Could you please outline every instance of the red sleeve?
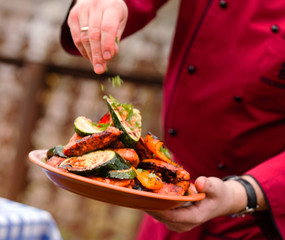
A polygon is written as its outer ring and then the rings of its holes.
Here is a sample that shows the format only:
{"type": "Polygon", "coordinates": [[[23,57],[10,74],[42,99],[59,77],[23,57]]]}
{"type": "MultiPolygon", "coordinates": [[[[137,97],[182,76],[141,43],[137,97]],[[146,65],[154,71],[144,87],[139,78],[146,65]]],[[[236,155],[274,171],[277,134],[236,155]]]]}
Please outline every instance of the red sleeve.
{"type": "MultiPolygon", "coordinates": [[[[122,37],[124,38],[128,36],[142,28],[150,21],[156,16],[157,11],[164,3],[168,1],[168,0],[130,0],[125,0],[128,7],[129,12],[128,21],[124,32],[122,37]]],[[[61,30],[61,34],[60,38],[62,47],[69,53],[75,55],[80,55],[80,54],[73,42],[69,28],[67,24],[67,20],[68,14],[70,10],[76,1],[72,1],[72,3],[70,7],[65,20],[62,25],[61,30]]]]}
{"type": "Polygon", "coordinates": [[[254,168],[248,171],[246,174],[250,175],[256,179],[262,189],[264,193],[270,209],[270,217],[275,226],[285,240],[285,206],[284,202],[285,196],[285,152],[282,153],[260,164],[254,168]]]}

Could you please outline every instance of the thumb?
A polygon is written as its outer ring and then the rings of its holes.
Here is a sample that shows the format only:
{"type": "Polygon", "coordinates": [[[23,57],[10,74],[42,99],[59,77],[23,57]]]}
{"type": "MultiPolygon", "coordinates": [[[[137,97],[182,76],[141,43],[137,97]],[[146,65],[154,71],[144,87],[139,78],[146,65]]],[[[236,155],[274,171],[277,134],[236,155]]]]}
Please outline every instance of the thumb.
{"type": "Polygon", "coordinates": [[[198,178],[197,178],[195,182],[195,186],[198,192],[202,192],[208,194],[213,194],[217,192],[217,189],[221,181],[221,180],[215,177],[206,177],[202,176],[198,178]]]}

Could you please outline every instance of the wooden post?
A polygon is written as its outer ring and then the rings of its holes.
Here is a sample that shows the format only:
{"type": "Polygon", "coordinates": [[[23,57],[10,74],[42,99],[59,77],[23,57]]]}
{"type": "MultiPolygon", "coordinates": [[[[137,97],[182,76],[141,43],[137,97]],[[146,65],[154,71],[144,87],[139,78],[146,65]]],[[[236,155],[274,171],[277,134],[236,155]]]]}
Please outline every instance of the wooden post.
{"type": "Polygon", "coordinates": [[[27,178],[27,172],[28,168],[27,159],[28,152],[32,150],[31,136],[36,122],[38,118],[39,112],[39,103],[38,99],[40,96],[40,91],[41,93],[45,74],[45,68],[43,65],[35,63],[25,63],[23,66],[23,71],[22,75],[23,81],[25,85],[25,93],[23,97],[18,127],[19,131],[19,136],[17,146],[15,150],[17,151],[15,157],[13,161],[13,165],[12,170],[9,175],[9,181],[7,181],[7,191],[6,197],[12,200],[19,200],[20,195],[24,190],[26,184],[27,178]]]}

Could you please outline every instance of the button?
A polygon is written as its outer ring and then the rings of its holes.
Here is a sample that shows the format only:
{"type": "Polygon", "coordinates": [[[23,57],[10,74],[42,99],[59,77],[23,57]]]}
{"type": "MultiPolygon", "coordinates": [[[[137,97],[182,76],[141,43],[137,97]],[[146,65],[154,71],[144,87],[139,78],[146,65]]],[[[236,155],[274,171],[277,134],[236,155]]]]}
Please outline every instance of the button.
{"type": "Polygon", "coordinates": [[[239,103],[239,102],[243,102],[241,101],[243,100],[241,96],[237,95],[235,95],[234,98],[235,101],[239,103]]]}
{"type": "Polygon", "coordinates": [[[271,30],[273,33],[277,33],[279,30],[279,26],[277,25],[273,25],[271,26],[271,30]]]}
{"type": "Polygon", "coordinates": [[[224,0],[220,0],[219,4],[221,8],[226,9],[227,7],[228,6],[226,1],[224,0]]]}
{"type": "Polygon", "coordinates": [[[217,167],[219,170],[223,170],[226,169],[226,166],[224,162],[219,162],[217,166],[217,167]]]}
{"type": "Polygon", "coordinates": [[[171,128],[169,128],[168,131],[169,135],[174,136],[178,135],[177,134],[177,131],[175,129],[171,128]]]}
{"type": "Polygon", "coordinates": [[[194,74],[196,70],[195,66],[191,65],[189,65],[188,68],[188,73],[190,74],[194,74]]]}

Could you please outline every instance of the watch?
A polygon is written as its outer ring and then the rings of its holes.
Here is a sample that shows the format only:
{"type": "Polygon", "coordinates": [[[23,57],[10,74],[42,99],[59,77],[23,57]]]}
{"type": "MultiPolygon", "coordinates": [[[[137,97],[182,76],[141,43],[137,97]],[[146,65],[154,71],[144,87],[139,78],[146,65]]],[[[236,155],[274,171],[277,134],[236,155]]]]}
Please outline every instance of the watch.
{"type": "Polygon", "coordinates": [[[228,176],[222,179],[223,181],[232,180],[239,182],[245,188],[247,196],[247,205],[245,209],[240,212],[233,214],[232,217],[243,217],[247,215],[247,214],[251,214],[256,211],[256,210],[259,206],[258,207],[256,193],[252,185],[246,180],[240,177],[235,175],[230,175],[232,176],[228,176]]]}

